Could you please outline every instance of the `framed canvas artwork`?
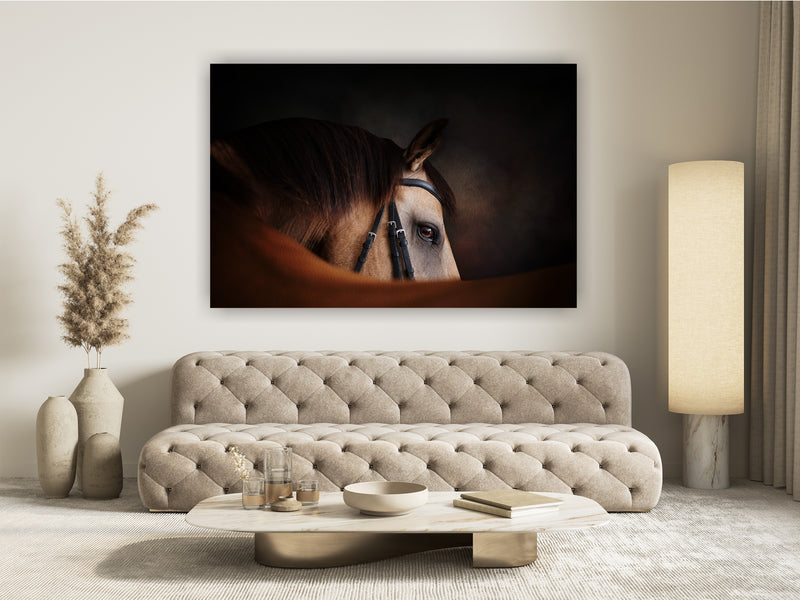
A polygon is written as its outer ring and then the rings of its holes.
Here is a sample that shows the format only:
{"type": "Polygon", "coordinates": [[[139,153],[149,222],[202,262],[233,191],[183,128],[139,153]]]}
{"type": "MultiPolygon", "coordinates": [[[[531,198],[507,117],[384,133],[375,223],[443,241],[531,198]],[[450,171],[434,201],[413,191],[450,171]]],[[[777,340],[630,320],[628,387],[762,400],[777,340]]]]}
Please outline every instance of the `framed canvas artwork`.
{"type": "Polygon", "coordinates": [[[576,303],[576,70],[575,64],[212,64],[210,82],[210,115],[211,307],[574,307],[576,303]]]}

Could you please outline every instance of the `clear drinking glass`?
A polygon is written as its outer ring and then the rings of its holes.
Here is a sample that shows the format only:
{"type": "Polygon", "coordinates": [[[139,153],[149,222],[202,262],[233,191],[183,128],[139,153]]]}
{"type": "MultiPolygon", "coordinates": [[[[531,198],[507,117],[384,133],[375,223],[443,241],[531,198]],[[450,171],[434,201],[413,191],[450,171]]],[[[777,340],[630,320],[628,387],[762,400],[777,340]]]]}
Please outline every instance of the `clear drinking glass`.
{"type": "Polygon", "coordinates": [[[301,502],[305,506],[317,506],[319,499],[319,489],[318,480],[314,479],[305,479],[298,482],[296,494],[296,499],[301,502]]]}
{"type": "Polygon", "coordinates": [[[244,509],[260,509],[265,507],[266,503],[266,493],[265,480],[262,478],[251,478],[247,480],[243,480],[242,493],[242,503],[244,509]]]}
{"type": "Polygon", "coordinates": [[[271,448],[266,451],[265,467],[266,479],[266,499],[268,505],[275,501],[280,497],[292,497],[292,448],[284,447],[282,448],[271,448]]]}

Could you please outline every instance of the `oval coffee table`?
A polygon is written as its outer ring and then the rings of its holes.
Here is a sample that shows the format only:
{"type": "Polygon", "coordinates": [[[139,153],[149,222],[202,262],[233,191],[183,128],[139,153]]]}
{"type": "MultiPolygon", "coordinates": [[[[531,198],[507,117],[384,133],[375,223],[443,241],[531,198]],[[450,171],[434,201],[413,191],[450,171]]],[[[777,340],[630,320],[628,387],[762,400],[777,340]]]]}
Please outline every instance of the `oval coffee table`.
{"type": "Polygon", "coordinates": [[[537,534],[548,530],[582,528],[604,525],[609,519],[607,512],[593,500],[579,496],[551,493],[546,494],[565,500],[558,510],[510,518],[499,517],[453,506],[452,499],[460,497],[460,492],[430,492],[427,504],[404,515],[388,517],[367,516],[344,504],[341,493],[320,493],[319,506],[289,513],[266,510],[243,510],[240,494],[219,495],[202,501],[185,516],[189,524],[204,528],[255,533],[255,561],[268,566],[299,568],[313,568],[349,565],[441,548],[472,546],[474,567],[514,567],[530,564],[537,559],[537,534]]]}

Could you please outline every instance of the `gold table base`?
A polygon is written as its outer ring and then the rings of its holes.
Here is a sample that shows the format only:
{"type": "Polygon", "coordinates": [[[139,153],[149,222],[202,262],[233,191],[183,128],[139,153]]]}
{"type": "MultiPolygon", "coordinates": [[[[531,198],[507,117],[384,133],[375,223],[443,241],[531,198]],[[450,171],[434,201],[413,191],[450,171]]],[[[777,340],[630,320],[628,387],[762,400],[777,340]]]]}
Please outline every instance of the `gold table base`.
{"type": "Polygon", "coordinates": [[[280,533],[255,532],[255,561],[268,566],[290,568],[319,568],[351,565],[436,549],[473,546],[473,567],[495,568],[516,567],[530,564],[537,559],[537,534],[529,532],[437,533],[330,533],[326,532],[280,533]]]}

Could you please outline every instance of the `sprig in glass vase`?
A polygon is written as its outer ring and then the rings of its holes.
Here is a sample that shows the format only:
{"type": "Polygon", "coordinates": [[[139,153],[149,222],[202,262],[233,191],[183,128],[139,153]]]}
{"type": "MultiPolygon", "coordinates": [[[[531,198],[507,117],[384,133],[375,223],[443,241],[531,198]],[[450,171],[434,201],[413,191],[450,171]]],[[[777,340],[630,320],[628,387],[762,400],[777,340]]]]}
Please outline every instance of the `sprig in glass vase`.
{"type": "Polygon", "coordinates": [[[230,453],[234,461],[235,468],[239,476],[243,482],[249,481],[249,470],[245,456],[241,453],[235,445],[230,448],[230,453]]]}

